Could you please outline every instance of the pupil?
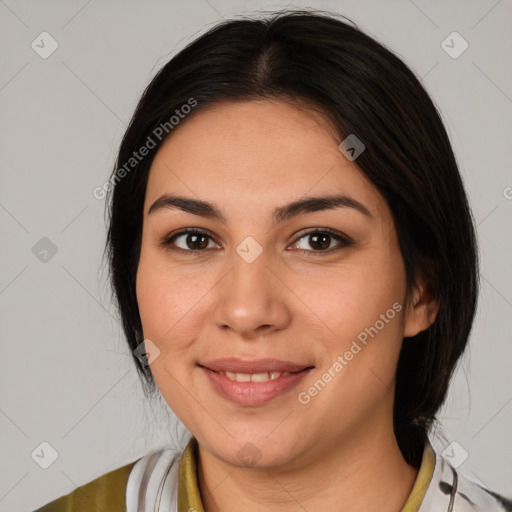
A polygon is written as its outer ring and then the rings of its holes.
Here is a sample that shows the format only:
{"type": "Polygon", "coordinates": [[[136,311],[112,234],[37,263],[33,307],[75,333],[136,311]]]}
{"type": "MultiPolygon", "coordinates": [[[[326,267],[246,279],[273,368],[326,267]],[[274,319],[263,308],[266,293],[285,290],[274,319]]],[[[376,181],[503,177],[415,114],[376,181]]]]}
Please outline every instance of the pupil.
{"type": "Polygon", "coordinates": [[[199,234],[190,234],[187,238],[187,245],[190,249],[194,250],[199,249],[203,249],[207,247],[208,243],[206,239],[206,236],[199,234]],[[198,240],[202,238],[203,239],[203,243],[198,244],[198,240]]]}
{"type": "Polygon", "coordinates": [[[315,248],[314,245],[320,246],[317,248],[323,249],[328,248],[330,244],[330,235],[324,234],[312,234],[314,235],[310,235],[310,245],[312,242],[312,247],[315,248]]]}
{"type": "MultiPolygon", "coordinates": [[[[325,249],[329,247],[330,243],[330,235],[326,234],[314,234],[309,236],[311,246],[315,249],[325,249]]],[[[208,243],[205,236],[200,234],[190,234],[187,238],[187,245],[189,248],[194,250],[199,249],[203,249],[207,247],[208,243]],[[202,238],[202,244],[200,241],[202,238]]]]}

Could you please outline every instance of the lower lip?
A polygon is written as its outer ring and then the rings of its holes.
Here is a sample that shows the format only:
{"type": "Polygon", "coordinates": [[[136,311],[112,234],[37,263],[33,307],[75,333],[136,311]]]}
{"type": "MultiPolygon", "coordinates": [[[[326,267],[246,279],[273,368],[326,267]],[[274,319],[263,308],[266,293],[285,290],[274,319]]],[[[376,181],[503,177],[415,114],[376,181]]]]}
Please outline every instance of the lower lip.
{"type": "Polygon", "coordinates": [[[217,373],[204,367],[199,368],[206,374],[214,388],[221,396],[239,405],[252,406],[256,406],[264,404],[270,401],[274,398],[296,386],[310,371],[312,368],[305,369],[299,372],[295,372],[285,376],[281,375],[279,378],[262,382],[242,382],[234,381],[223,375],[217,373]]]}

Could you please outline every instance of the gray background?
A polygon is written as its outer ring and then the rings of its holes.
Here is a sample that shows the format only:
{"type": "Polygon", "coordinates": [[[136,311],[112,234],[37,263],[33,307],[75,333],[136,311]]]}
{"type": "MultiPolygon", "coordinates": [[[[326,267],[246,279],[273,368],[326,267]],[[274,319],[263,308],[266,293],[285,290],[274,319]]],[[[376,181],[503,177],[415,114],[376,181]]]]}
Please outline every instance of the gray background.
{"type": "MultiPolygon", "coordinates": [[[[482,288],[477,318],[468,351],[457,372],[446,406],[440,416],[442,429],[432,442],[439,451],[457,441],[454,453],[458,463],[468,454],[459,470],[498,491],[512,494],[510,480],[512,456],[512,385],[510,332],[512,311],[511,233],[512,195],[512,83],[511,34],[512,8],[511,1],[331,1],[303,3],[230,2],[226,0],[156,1],[30,1],[0,0],[0,109],[1,151],[0,226],[1,392],[0,415],[1,444],[0,511],[28,511],[154,449],[169,445],[183,447],[185,431],[176,421],[163,400],[145,400],[120,331],[101,262],[104,239],[104,202],[94,198],[91,192],[108,178],[122,134],[142,91],[156,71],[180,48],[223,18],[269,9],[308,6],[341,12],[401,56],[422,80],[442,113],[463,173],[478,229],[482,255],[482,288]],[[59,454],[49,469],[42,469],[30,455],[46,440],[59,454]],[[450,57],[440,44],[455,30],[470,44],[458,58],[450,57]],[[30,45],[46,30],[60,46],[45,60],[30,45]],[[56,254],[37,253],[46,236],[57,248],[56,254]]],[[[448,42],[457,51],[462,41],[448,42]]]]}

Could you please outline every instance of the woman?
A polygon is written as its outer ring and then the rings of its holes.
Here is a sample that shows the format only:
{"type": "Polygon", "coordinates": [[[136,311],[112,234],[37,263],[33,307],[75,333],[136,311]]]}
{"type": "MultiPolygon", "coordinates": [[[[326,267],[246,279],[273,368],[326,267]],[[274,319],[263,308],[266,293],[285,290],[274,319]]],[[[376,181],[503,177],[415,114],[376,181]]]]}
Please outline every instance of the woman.
{"type": "Polygon", "coordinates": [[[151,453],[74,491],[39,510],[181,511],[366,510],[390,511],[512,510],[512,502],[470,481],[440,458],[429,444],[428,433],[445,398],[453,370],[466,345],[475,313],[478,283],[475,233],[467,198],[446,131],[428,94],[404,63],[376,41],[333,15],[296,11],[263,18],[223,22],[192,43],[164,66],[144,92],[123,140],[107,190],[111,197],[108,245],[112,279],[127,340],[147,393],[159,392],[193,436],[183,453],[170,449],[151,453]]]}

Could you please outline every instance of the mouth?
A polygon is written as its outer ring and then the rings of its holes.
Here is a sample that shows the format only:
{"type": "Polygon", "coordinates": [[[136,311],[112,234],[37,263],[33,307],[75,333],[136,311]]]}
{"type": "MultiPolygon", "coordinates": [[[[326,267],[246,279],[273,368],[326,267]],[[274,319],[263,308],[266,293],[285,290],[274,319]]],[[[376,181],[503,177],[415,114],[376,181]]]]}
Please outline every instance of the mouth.
{"type": "Polygon", "coordinates": [[[283,372],[277,371],[257,373],[240,373],[225,371],[220,371],[210,370],[219,375],[224,376],[233,381],[240,382],[266,382],[270,380],[275,380],[282,376],[286,376],[292,373],[299,373],[297,372],[283,372]]]}
{"type": "Polygon", "coordinates": [[[292,389],[308,374],[313,370],[314,366],[297,365],[292,363],[280,362],[273,360],[261,360],[257,362],[249,362],[241,364],[239,359],[235,362],[223,360],[222,366],[230,366],[230,370],[218,368],[221,364],[219,359],[215,364],[198,364],[198,366],[207,377],[210,385],[220,396],[238,405],[251,406],[258,406],[266,403],[292,389]],[[269,365],[285,367],[288,369],[270,369],[266,371],[261,370],[269,367],[269,365]],[[250,371],[245,368],[251,365],[257,370],[250,371]],[[246,371],[231,371],[242,369],[246,371]],[[217,366],[212,369],[208,366],[217,366]],[[234,367],[237,363],[238,367],[234,367]]]}
{"type": "Polygon", "coordinates": [[[289,361],[281,360],[270,358],[254,360],[245,360],[231,357],[202,362],[198,365],[218,373],[230,373],[246,375],[263,374],[267,373],[270,374],[278,372],[283,373],[292,373],[301,371],[313,365],[306,364],[300,364],[289,361]]]}

